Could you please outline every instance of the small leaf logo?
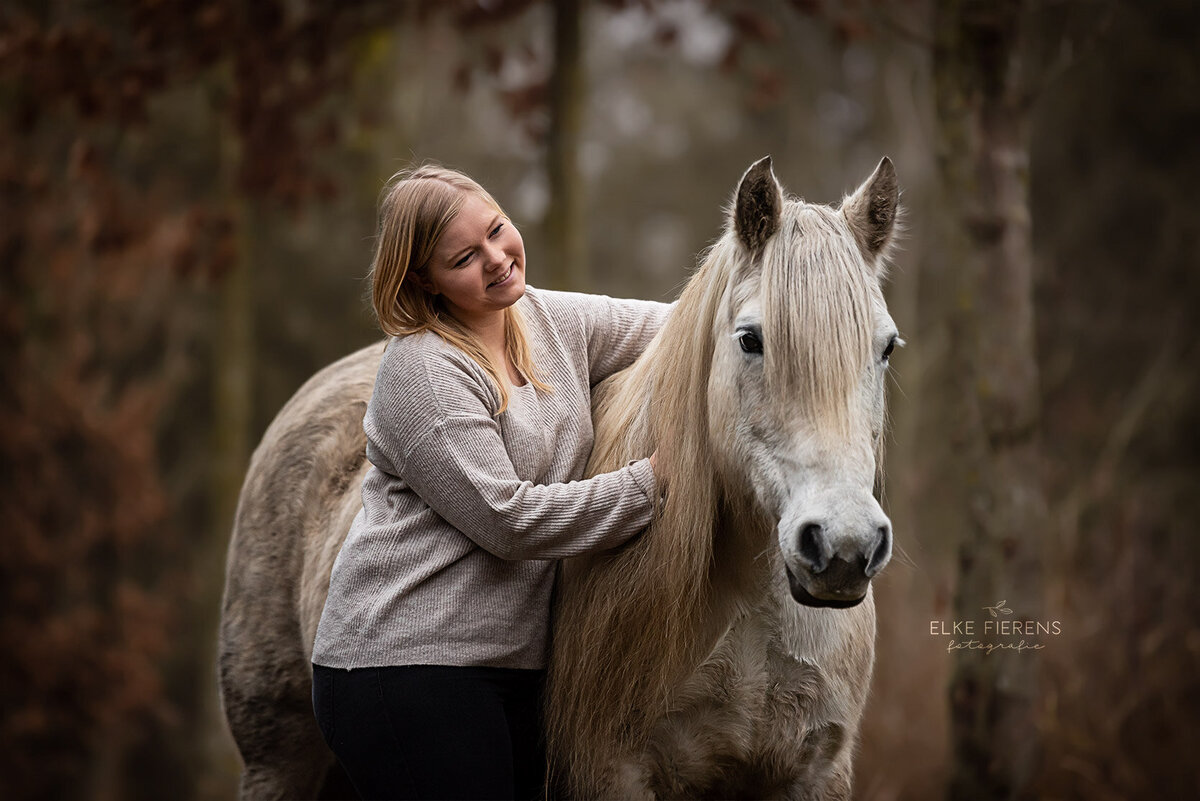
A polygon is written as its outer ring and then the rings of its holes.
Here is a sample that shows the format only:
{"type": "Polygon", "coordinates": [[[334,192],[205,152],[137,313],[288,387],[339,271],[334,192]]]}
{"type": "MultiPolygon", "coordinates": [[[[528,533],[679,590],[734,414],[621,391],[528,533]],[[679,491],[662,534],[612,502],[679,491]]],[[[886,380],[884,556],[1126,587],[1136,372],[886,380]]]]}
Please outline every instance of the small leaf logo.
{"type": "Polygon", "coordinates": [[[983,609],[987,610],[994,619],[1000,614],[1009,615],[1013,614],[1013,610],[1005,606],[1007,600],[1002,600],[994,606],[987,607],[986,605],[983,609]]]}

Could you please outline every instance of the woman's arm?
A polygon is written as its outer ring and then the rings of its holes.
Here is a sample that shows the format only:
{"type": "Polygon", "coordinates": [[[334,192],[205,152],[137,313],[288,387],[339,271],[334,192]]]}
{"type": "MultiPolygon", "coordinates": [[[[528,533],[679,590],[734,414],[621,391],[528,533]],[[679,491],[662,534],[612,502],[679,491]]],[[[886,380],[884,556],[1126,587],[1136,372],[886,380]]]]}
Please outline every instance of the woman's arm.
{"type": "Polygon", "coordinates": [[[630,365],[639,357],[662,327],[674,305],[645,300],[617,299],[605,296],[590,296],[601,302],[606,314],[602,312],[592,315],[588,346],[590,369],[590,380],[594,385],[630,365]]]}
{"type": "Polygon", "coordinates": [[[409,454],[400,471],[400,477],[440,516],[487,551],[503,559],[558,559],[618,546],[650,524],[657,484],[649,458],[638,460],[617,471],[574,482],[539,485],[517,478],[496,421],[488,415],[448,417],[431,430],[409,454]]]}
{"type": "Polygon", "coordinates": [[[616,372],[629,366],[645,349],[663,325],[675,304],[633,299],[618,299],[603,295],[537,290],[564,314],[581,321],[587,344],[590,383],[594,386],[616,372]]]}
{"type": "Polygon", "coordinates": [[[624,468],[583,481],[539,485],[518,478],[494,412],[499,401],[489,378],[467,355],[432,338],[393,342],[384,356],[364,421],[368,459],[382,471],[398,477],[438,514],[487,551],[505,559],[554,559],[615,547],[649,524],[658,488],[650,461],[644,458],[624,468]]]}

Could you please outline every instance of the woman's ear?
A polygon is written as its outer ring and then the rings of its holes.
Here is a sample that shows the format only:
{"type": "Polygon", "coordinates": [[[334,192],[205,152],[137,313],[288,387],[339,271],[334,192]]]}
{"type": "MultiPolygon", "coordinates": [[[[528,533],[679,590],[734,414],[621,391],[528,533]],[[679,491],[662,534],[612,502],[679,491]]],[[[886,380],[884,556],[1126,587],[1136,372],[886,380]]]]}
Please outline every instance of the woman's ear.
{"type": "Polygon", "coordinates": [[[416,283],[423,290],[432,295],[440,294],[436,287],[428,276],[428,268],[420,270],[413,270],[408,273],[405,280],[410,280],[416,283]]]}

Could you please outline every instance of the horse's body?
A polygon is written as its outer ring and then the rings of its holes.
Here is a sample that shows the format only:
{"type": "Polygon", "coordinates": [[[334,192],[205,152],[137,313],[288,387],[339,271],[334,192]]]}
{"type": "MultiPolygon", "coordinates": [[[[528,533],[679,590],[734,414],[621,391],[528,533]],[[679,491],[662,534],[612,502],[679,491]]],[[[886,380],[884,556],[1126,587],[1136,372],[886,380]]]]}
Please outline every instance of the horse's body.
{"type": "MultiPolygon", "coordinates": [[[[896,208],[895,176],[888,161],[838,210],[785,198],[764,159],[742,178],[728,231],[690,282],[666,326],[637,363],[598,388],[594,399],[595,447],[588,473],[612,469],[657,447],[668,474],[668,496],[650,529],[622,549],[567,564],[557,601],[547,714],[554,782],[559,792],[576,796],[848,799],[852,753],[872,670],[875,621],[869,582],[891,555],[890,526],[872,495],[883,416],[883,370],[896,335],[878,287],[896,208]]],[[[333,561],[360,503],[358,488],[366,468],[361,421],[382,349],[374,345],[327,368],[304,385],[271,425],[251,464],[235,522],[221,632],[220,670],[225,711],[246,764],[243,797],[315,796],[331,760],[310,710],[310,655],[333,561]]]]}
{"type": "Polygon", "coordinates": [[[327,594],[331,568],[361,503],[360,486],[368,467],[363,419],[384,347],[376,343],[325,368],[303,385],[272,422],[252,458],[241,494],[229,549],[219,644],[219,678],[224,712],[244,762],[240,796],[244,799],[293,799],[318,797],[335,760],[317,728],[311,702],[311,655],[317,627],[327,594]]]}

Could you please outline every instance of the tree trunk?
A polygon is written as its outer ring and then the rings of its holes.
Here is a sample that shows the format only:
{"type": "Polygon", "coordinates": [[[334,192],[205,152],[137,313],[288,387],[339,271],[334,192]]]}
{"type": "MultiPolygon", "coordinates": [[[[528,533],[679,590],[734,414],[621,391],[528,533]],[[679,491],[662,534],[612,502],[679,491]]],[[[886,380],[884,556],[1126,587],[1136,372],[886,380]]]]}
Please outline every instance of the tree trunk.
{"type": "Polygon", "coordinates": [[[578,165],[578,150],[584,105],[581,35],[583,0],[554,0],[554,65],[549,87],[550,125],[547,146],[547,166],[550,196],[546,225],[549,282],[553,288],[579,290],[590,289],[586,259],[586,244],[582,221],[583,184],[578,165]]]}
{"type": "MultiPolygon", "coordinates": [[[[962,504],[967,524],[961,535],[954,618],[977,621],[976,640],[1017,644],[1021,637],[986,636],[983,625],[994,618],[987,608],[1002,603],[1013,612],[999,621],[1037,621],[1042,607],[1040,539],[1045,531],[1045,504],[1040,479],[1038,374],[1034,341],[1032,244],[1028,194],[1029,177],[1028,114],[1017,71],[1022,3],[987,0],[940,0],[936,3],[934,69],[943,206],[955,212],[946,229],[946,254],[953,266],[954,292],[948,355],[957,377],[953,399],[959,485],[947,496],[962,504]]],[[[976,801],[1029,797],[1037,763],[1037,652],[957,650],[950,689],[953,762],[950,798],[976,801]]]]}
{"type": "Polygon", "coordinates": [[[242,152],[239,135],[231,131],[224,137],[222,153],[226,205],[236,230],[236,252],[228,272],[220,278],[214,360],[214,456],[212,490],[212,531],[195,552],[199,576],[192,620],[202,638],[188,645],[195,652],[196,681],[200,688],[196,704],[193,735],[197,750],[196,798],[218,798],[234,789],[228,782],[237,775],[236,756],[232,751],[214,680],[225,558],[238,499],[250,456],[254,390],[254,364],[253,201],[237,189],[237,174],[242,152]]]}

